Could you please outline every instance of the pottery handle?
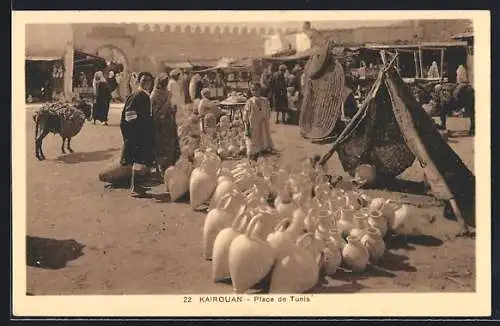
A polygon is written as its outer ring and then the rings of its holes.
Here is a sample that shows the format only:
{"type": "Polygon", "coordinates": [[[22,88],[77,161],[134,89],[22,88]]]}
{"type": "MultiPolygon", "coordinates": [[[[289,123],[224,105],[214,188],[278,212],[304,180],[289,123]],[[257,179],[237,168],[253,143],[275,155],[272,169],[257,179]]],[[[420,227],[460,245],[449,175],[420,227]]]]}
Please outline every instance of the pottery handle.
{"type": "Polygon", "coordinates": [[[297,246],[301,247],[305,247],[311,244],[313,239],[313,234],[309,232],[302,235],[297,239],[296,244],[297,246]],[[305,241],[307,240],[309,241],[306,245],[305,241]]]}
{"type": "MultiPolygon", "coordinates": [[[[251,215],[249,211],[243,210],[238,214],[233,222],[232,227],[235,231],[241,232],[244,229],[248,222],[249,218],[251,215]]],[[[245,208],[246,210],[246,206],[244,206],[245,208]]]]}
{"type": "Polygon", "coordinates": [[[399,202],[391,199],[387,199],[389,200],[386,200],[382,206],[382,210],[387,204],[395,204],[400,207],[402,204],[399,202]]]}
{"type": "Polygon", "coordinates": [[[228,192],[221,197],[217,203],[216,208],[220,210],[226,210],[232,197],[234,195],[233,192],[228,192]]]}
{"type": "Polygon", "coordinates": [[[251,220],[248,225],[246,231],[246,236],[249,238],[253,238],[252,235],[252,234],[255,229],[257,225],[257,223],[262,223],[263,214],[261,213],[257,213],[251,220]]]}
{"type": "Polygon", "coordinates": [[[276,231],[274,232],[283,232],[287,230],[290,227],[291,223],[290,219],[288,218],[282,218],[277,224],[274,230],[276,231]]]}

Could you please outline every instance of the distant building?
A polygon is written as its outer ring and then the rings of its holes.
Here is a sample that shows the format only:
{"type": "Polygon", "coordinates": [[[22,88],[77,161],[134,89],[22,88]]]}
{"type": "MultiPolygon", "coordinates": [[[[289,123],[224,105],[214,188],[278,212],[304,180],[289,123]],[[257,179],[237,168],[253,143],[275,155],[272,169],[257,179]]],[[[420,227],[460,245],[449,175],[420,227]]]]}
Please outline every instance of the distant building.
{"type": "Polygon", "coordinates": [[[48,101],[60,94],[66,94],[70,96],[72,92],[73,48],[73,33],[70,25],[57,24],[44,24],[42,29],[40,25],[32,25],[26,25],[25,67],[26,98],[37,98],[48,101]]]}
{"type": "MultiPolygon", "coordinates": [[[[241,58],[246,57],[258,57],[264,55],[263,39],[265,34],[271,32],[271,27],[259,29],[242,26],[217,25],[205,26],[192,25],[142,24],[38,24],[27,26],[27,32],[26,52],[27,62],[35,62],[34,58],[44,64],[30,66],[52,66],[56,63],[62,65],[65,71],[64,80],[55,82],[59,93],[63,93],[69,96],[72,92],[72,81],[77,77],[73,75],[73,50],[103,58],[110,64],[121,69],[120,91],[122,95],[128,94],[128,82],[132,71],[148,71],[154,74],[165,70],[165,66],[173,66],[188,62],[210,65],[216,63],[218,59],[225,57],[241,58]]],[[[33,86],[33,92],[38,92],[40,82],[36,81],[33,72],[28,83],[33,86]]],[[[87,80],[92,78],[92,73],[88,72],[87,80]]]]}
{"type": "Polygon", "coordinates": [[[468,75],[469,82],[473,85],[474,81],[474,64],[473,66],[474,60],[474,35],[473,31],[471,27],[469,27],[463,32],[455,34],[452,38],[456,40],[466,41],[467,43],[467,59],[466,63],[468,75]]]}

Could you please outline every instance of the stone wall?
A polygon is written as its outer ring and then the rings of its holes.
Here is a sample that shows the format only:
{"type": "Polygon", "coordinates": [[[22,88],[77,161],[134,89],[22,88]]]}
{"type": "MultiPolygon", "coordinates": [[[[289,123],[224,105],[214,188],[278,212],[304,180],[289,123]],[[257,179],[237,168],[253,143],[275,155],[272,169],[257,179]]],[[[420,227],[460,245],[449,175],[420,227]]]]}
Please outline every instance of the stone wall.
{"type": "Polygon", "coordinates": [[[466,20],[429,20],[425,21],[418,21],[418,23],[410,22],[390,26],[380,27],[366,27],[351,29],[339,29],[328,31],[329,37],[336,41],[356,44],[375,43],[392,43],[398,41],[405,41],[409,42],[416,41],[434,42],[443,41],[451,41],[451,38],[454,34],[462,32],[470,26],[470,21],[466,20]]]}
{"type": "Polygon", "coordinates": [[[263,34],[255,29],[238,28],[232,29],[230,27],[216,28],[198,26],[194,28],[189,27],[162,25],[162,27],[151,27],[151,23],[140,27],[136,24],[95,25],[83,24],[74,25],[75,47],[83,51],[94,53],[102,46],[112,45],[120,49],[126,55],[129,66],[132,70],[157,70],[163,62],[176,62],[188,60],[214,60],[224,57],[245,57],[260,56],[264,54],[264,41],[263,34]]]}

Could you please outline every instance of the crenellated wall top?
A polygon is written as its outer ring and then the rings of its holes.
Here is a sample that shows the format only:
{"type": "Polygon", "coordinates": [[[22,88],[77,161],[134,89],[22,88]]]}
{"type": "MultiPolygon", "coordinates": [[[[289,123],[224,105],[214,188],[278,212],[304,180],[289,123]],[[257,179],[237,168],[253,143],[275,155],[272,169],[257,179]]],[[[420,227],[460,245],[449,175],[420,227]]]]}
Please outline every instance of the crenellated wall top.
{"type": "Polygon", "coordinates": [[[276,28],[272,26],[261,25],[263,26],[248,25],[243,23],[233,24],[195,24],[191,23],[179,24],[156,24],[149,23],[145,24],[133,24],[138,32],[157,32],[199,34],[215,34],[238,35],[238,36],[251,34],[263,36],[271,34],[290,33],[298,30],[297,29],[280,27],[276,28]]]}

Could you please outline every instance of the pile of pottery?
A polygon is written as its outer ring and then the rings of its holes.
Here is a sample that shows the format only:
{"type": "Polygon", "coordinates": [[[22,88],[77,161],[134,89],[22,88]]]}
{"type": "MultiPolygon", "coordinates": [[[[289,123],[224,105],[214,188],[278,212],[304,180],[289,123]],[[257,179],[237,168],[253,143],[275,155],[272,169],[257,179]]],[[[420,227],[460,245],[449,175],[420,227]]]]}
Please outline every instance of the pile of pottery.
{"type": "Polygon", "coordinates": [[[224,115],[220,118],[218,123],[215,122],[215,118],[211,114],[204,117],[205,124],[203,132],[200,120],[197,116],[193,115],[188,118],[177,128],[181,146],[181,152],[185,153],[188,157],[194,154],[195,148],[204,151],[210,148],[215,151],[220,158],[224,160],[235,159],[240,159],[246,155],[246,146],[244,128],[243,122],[236,117],[231,123],[228,116],[224,115]]]}
{"type": "Polygon", "coordinates": [[[216,282],[230,278],[235,292],[244,293],[266,279],[270,280],[269,293],[299,293],[311,290],[318,282],[321,275],[334,275],[341,266],[356,272],[363,272],[369,264],[376,264],[382,257],[386,249],[384,237],[387,233],[413,234],[418,231],[410,206],[381,198],[372,199],[358,190],[348,191],[332,188],[323,170],[314,167],[309,160],[295,171],[280,169],[263,160],[257,163],[247,162],[238,164],[233,170],[222,170],[216,161],[212,161],[206,173],[214,173],[210,178],[205,175],[203,182],[197,181],[196,185],[203,193],[196,201],[210,198],[209,210],[204,222],[203,237],[204,258],[212,261],[212,280],[216,282]]]}

